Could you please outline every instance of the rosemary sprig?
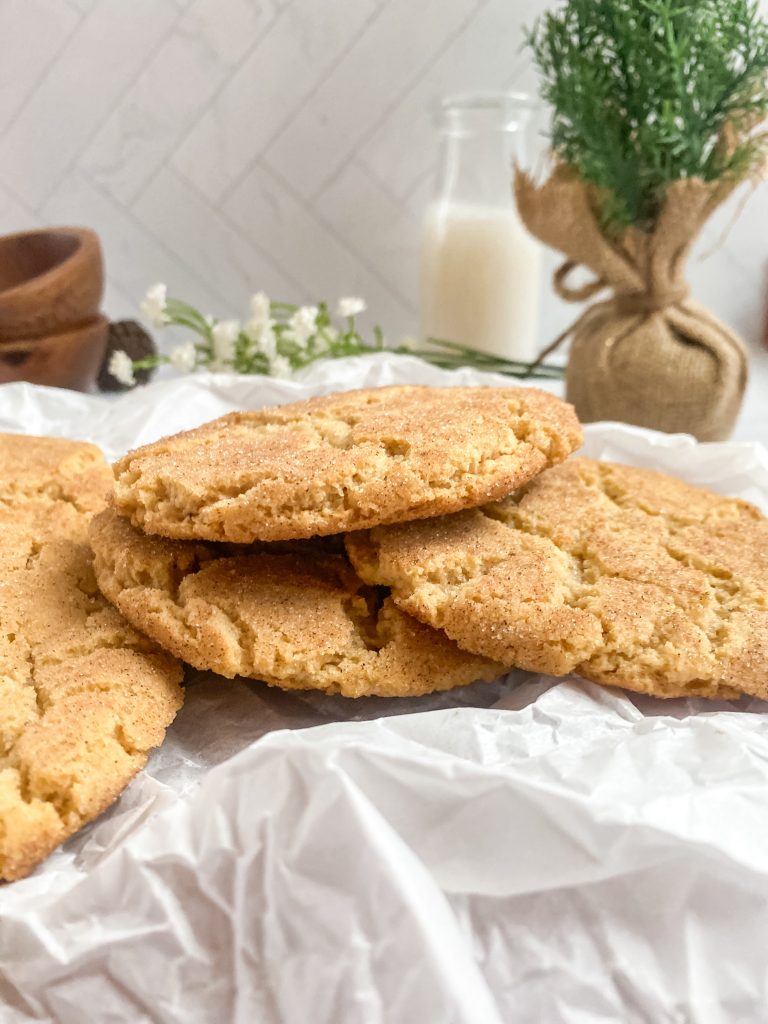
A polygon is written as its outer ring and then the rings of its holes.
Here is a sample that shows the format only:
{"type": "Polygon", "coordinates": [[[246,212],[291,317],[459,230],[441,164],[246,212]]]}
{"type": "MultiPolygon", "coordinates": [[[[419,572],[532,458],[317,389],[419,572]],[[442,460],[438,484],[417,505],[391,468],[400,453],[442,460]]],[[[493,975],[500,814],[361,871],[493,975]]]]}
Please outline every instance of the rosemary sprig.
{"type": "Polygon", "coordinates": [[[618,238],[629,225],[652,229],[668,184],[694,175],[710,182],[727,175],[742,178],[762,164],[766,153],[766,135],[754,131],[768,113],[768,24],[760,17],[758,0],[568,0],[536,21],[526,37],[542,77],[541,94],[553,107],[551,137],[554,154],[575,168],[583,179],[596,187],[599,212],[608,235],[618,238]]]}

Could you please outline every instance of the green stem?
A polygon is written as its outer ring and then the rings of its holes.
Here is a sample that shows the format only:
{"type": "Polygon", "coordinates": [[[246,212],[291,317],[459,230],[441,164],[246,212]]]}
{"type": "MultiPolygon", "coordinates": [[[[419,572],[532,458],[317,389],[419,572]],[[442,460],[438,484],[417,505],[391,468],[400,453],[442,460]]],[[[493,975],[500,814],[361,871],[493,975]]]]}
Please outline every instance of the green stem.
{"type": "MultiPolygon", "coordinates": [[[[565,371],[560,367],[543,363],[535,366],[521,361],[510,360],[444,339],[427,338],[430,348],[403,345],[386,347],[380,326],[373,327],[374,340],[370,342],[364,340],[356,330],[354,317],[346,317],[347,330],[333,338],[328,329],[333,326],[324,303],[319,303],[321,321],[315,336],[326,344],[322,351],[312,351],[291,341],[284,322],[275,324],[278,353],[288,359],[294,370],[303,368],[321,359],[370,354],[386,351],[414,356],[432,365],[447,369],[473,368],[519,378],[560,379],[565,371]]],[[[212,358],[212,328],[195,308],[180,300],[171,298],[166,305],[169,323],[187,328],[202,339],[201,343],[195,343],[196,357],[195,369],[208,366],[212,358]]],[[[249,373],[269,373],[269,364],[263,353],[249,351],[250,342],[241,331],[233,360],[229,364],[234,371],[249,373]]],[[[170,364],[172,359],[164,354],[133,361],[134,369],[148,369],[170,364]]],[[[282,315],[294,313],[299,307],[289,303],[271,302],[269,312],[282,315]]]]}
{"type": "MultiPolygon", "coordinates": [[[[512,360],[489,353],[481,352],[459,344],[442,339],[435,339],[430,337],[426,340],[432,345],[439,346],[457,354],[467,360],[468,365],[498,368],[498,372],[518,371],[524,374],[528,372],[532,364],[519,360],[512,360]]],[[[561,377],[564,371],[561,367],[554,364],[541,363],[537,368],[555,377],[561,377]]],[[[419,350],[413,349],[414,354],[424,354],[419,350]]]]}

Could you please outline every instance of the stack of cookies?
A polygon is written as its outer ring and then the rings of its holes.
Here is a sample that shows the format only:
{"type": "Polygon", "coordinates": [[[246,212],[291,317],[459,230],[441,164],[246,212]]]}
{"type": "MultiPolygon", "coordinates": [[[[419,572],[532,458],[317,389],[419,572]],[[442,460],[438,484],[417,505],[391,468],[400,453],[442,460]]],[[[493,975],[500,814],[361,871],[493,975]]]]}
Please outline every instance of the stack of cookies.
{"type": "Polygon", "coordinates": [[[571,453],[582,439],[573,409],[554,397],[532,389],[391,387],[344,393],[262,411],[237,413],[130,453],[115,465],[114,507],[95,518],[90,533],[99,587],[131,623],[184,661],[229,677],[243,675],[285,688],[312,688],[348,696],[414,696],[499,676],[505,668],[499,661],[457,644],[448,634],[404,610],[390,589],[362,579],[345,553],[344,539],[372,527],[423,520],[440,529],[441,517],[505,497],[571,453]]]}
{"type": "Polygon", "coordinates": [[[568,457],[582,440],[571,406],[534,389],[391,387],[338,394],[259,412],[237,413],[130,453],[116,464],[113,507],[95,518],[90,533],[99,587],[131,623],[180,659],[225,676],[246,675],[283,688],[314,688],[346,695],[412,696],[494,677],[513,667],[557,676],[573,672],[592,680],[661,696],[729,697],[745,692],[765,697],[768,647],[768,523],[756,509],[648,471],[568,457]]]}

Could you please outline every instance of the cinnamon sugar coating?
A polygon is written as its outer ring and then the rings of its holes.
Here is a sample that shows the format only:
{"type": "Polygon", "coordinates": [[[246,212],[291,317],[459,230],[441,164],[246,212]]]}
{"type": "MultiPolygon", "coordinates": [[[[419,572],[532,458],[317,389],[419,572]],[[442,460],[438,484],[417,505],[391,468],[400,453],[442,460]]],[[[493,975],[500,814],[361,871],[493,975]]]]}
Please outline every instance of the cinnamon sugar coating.
{"type": "Polygon", "coordinates": [[[200,539],[241,543],[306,538],[447,513],[503,497],[548,466],[563,460],[581,443],[580,426],[570,405],[533,388],[442,388],[399,386],[340,393],[256,412],[238,412],[131,452],[116,463],[114,500],[117,510],[145,532],[180,539],[200,539]]]}
{"type": "Polygon", "coordinates": [[[145,763],[150,750],[160,743],[182,700],[180,664],[133,629],[99,593],[93,572],[93,557],[86,537],[90,511],[103,507],[112,473],[94,446],[55,439],[0,435],[0,880],[20,879],[65,839],[104,810],[145,763]]]}
{"type": "Polygon", "coordinates": [[[545,472],[517,494],[495,504],[426,522],[384,527],[346,537],[347,550],[357,571],[367,582],[391,586],[396,603],[418,619],[444,631],[461,646],[507,665],[558,676],[572,672],[595,681],[664,697],[689,696],[722,697],[745,693],[768,698],[768,520],[748,503],[716,495],[658,472],[576,458],[545,472]]]}
{"type": "Polygon", "coordinates": [[[326,545],[302,541],[291,545],[257,545],[243,550],[221,545],[169,540],[142,534],[110,508],[93,519],[90,532],[99,586],[129,621],[174,654],[201,669],[209,669],[229,678],[238,675],[255,678],[285,689],[317,689],[346,696],[415,696],[500,676],[501,666],[460,649],[450,639],[400,611],[390,599],[363,585],[343,553],[327,553],[326,545]]]}

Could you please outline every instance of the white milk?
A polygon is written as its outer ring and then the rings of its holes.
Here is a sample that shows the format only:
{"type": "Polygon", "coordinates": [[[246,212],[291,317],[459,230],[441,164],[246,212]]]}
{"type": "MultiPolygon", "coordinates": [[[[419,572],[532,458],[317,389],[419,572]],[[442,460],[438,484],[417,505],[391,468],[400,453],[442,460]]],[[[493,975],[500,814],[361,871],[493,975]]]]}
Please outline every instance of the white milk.
{"type": "Polygon", "coordinates": [[[538,315],[541,261],[541,245],[527,233],[513,205],[508,207],[437,202],[427,210],[424,228],[421,290],[422,332],[424,336],[449,340],[510,359],[533,361],[541,347],[538,331],[538,315]]]}

